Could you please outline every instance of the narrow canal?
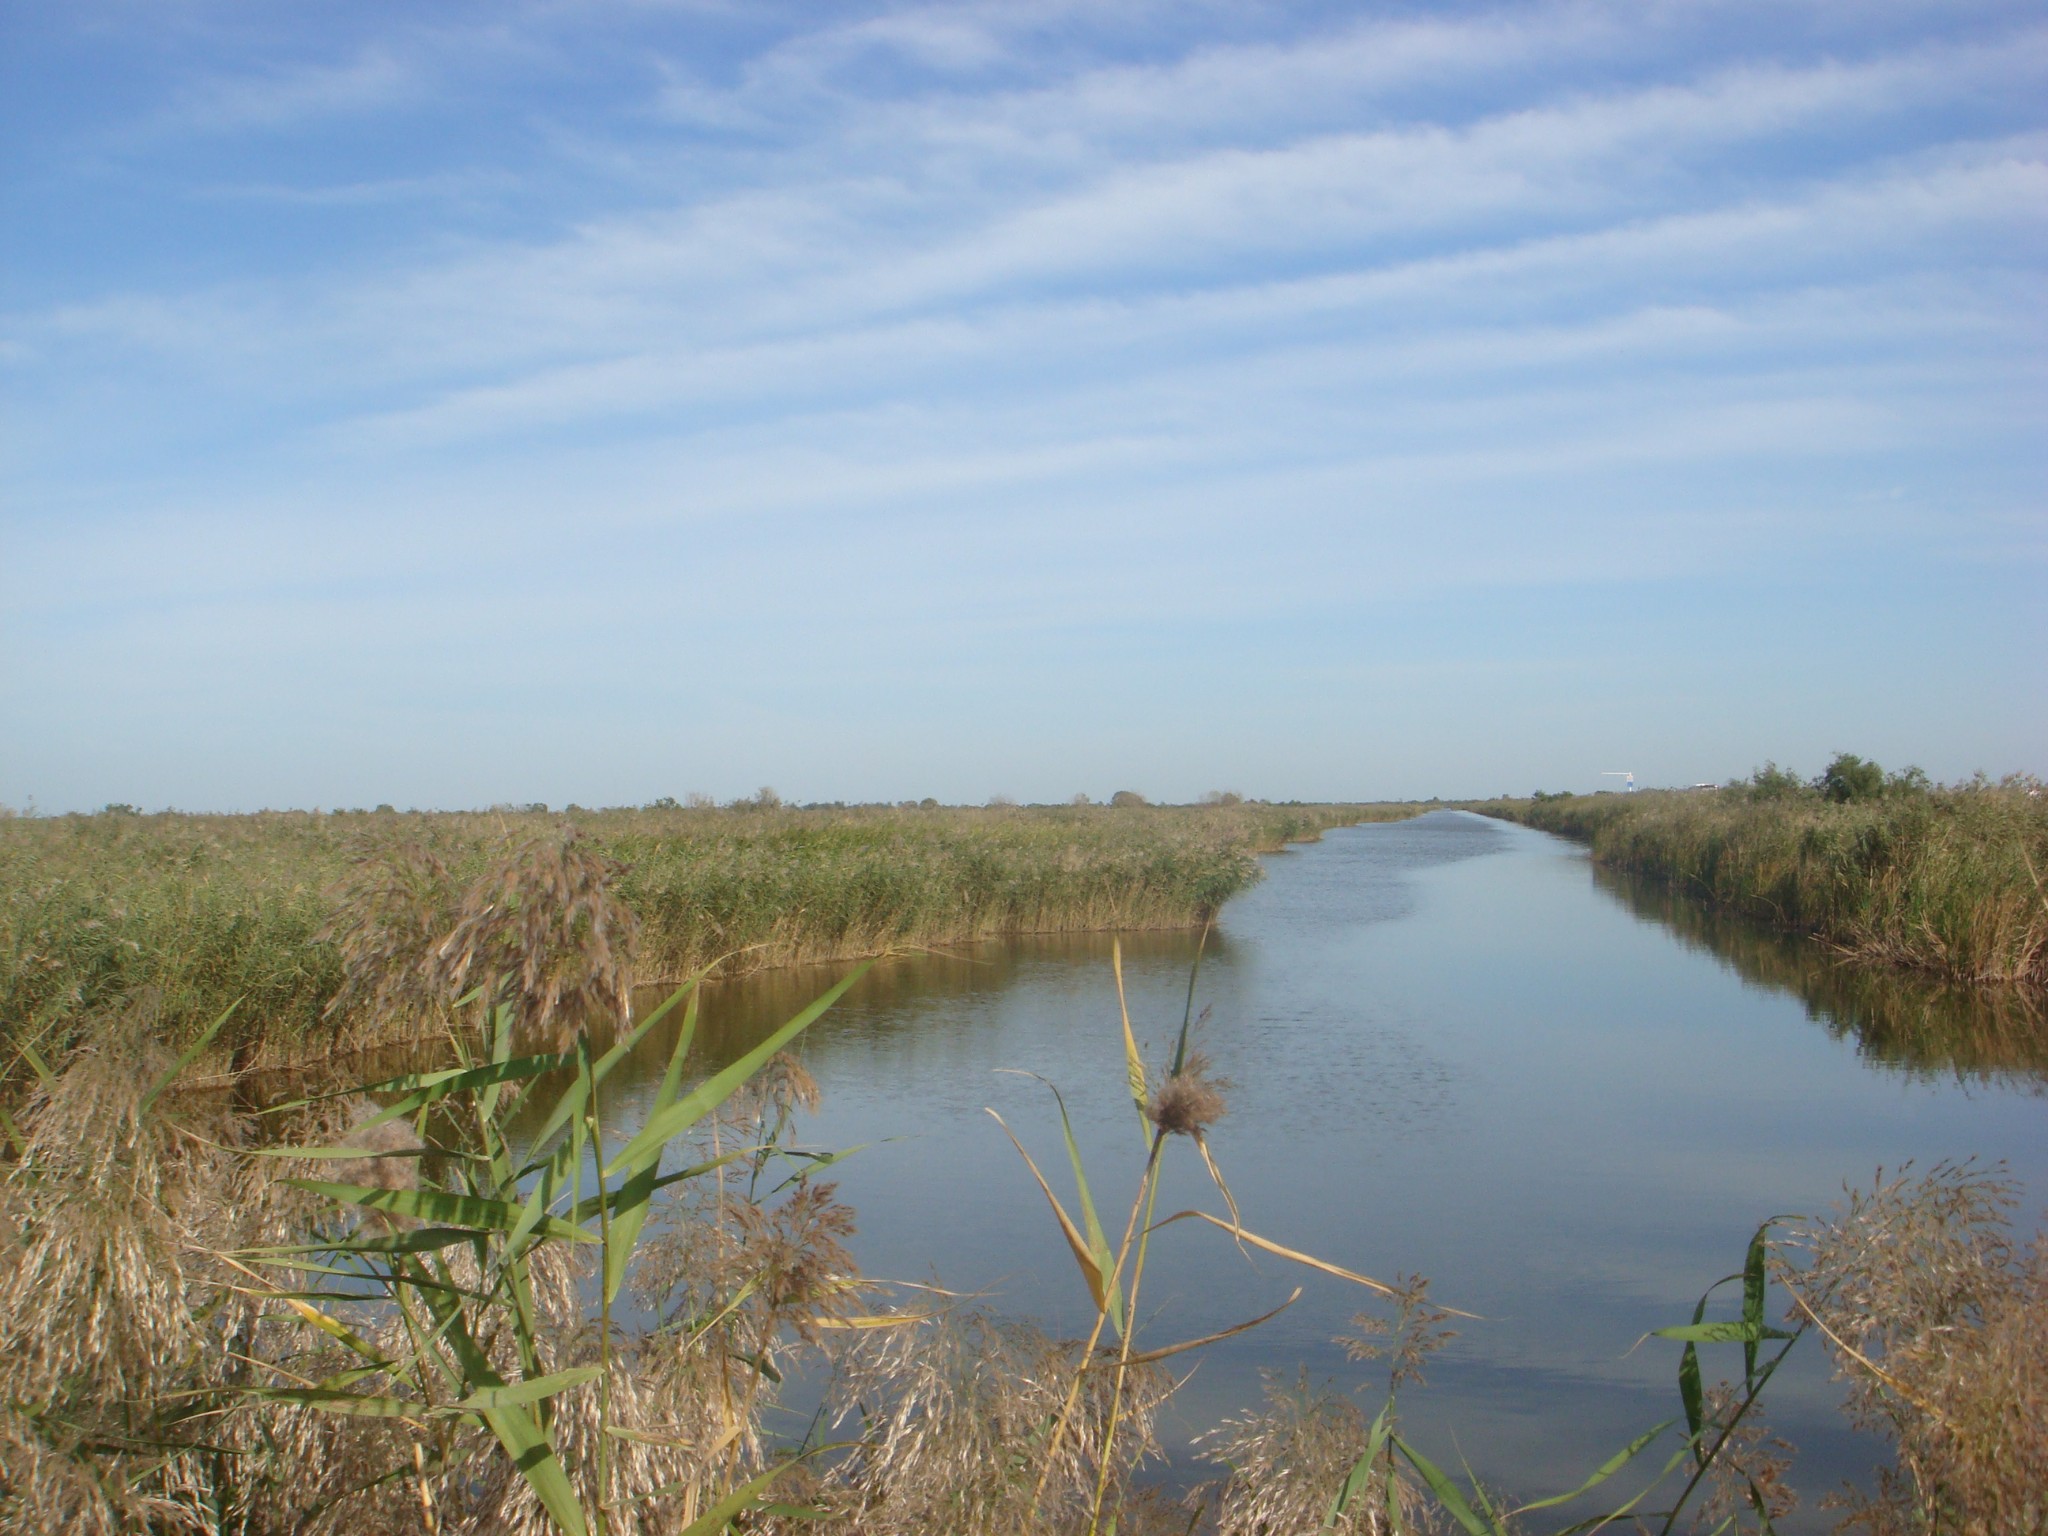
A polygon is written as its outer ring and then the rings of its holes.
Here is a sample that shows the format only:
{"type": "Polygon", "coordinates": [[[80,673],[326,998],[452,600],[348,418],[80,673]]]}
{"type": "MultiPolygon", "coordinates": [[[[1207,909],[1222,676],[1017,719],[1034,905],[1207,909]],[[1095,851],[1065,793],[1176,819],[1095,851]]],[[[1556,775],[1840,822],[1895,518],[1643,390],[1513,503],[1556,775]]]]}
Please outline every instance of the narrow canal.
{"type": "MultiPolygon", "coordinates": [[[[1228,905],[1208,941],[1196,990],[1197,1040],[1233,1087],[1210,1143],[1250,1230],[1377,1278],[1427,1274],[1435,1300],[1474,1314],[1402,1401],[1412,1436],[1439,1459],[1526,1498],[1563,1490],[1644,1428],[1678,1414],[1677,1346],[1641,1336],[1689,1317],[1700,1291],[1735,1268],[1757,1223],[1779,1212],[1820,1212],[1878,1171],[1972,1157],[2006,1164],[2023,1188],[2020,1220],[2032,1225],[2048,1190],[2048,1074],[2024,1022],[1932,988],[1846,972],[1815,950],[1594,871],[1581,850],[1540,833],[1451,811],[1346,831],[1268,859],[1266,882],[1228,905]]],[[[854,1250],[866,1274],[939,1283],[1062,1333],[1086,1332],[1088,1300],[1042,1195],[985,1107],[1000,1111],[1063,1194],[1072,1188],[1052,1095],[1020,1070],[1042,1074],[1063,1091],[1106,1224],[1120,1227],[1143,1155],[1127,1093],[1108,937],[1023,941],[882,963],[806,1036],[801,1053],[824,1098],[799,1128],[806,1145],[866,1148],[833,1171],[860,1218],[854,1250]]],[[[1260,1399],[1264,1377],[1334,1384],[1374,1410],[1384,1376],[1334,1343],[1367,1295],[1184,1221],[1155,1241],[1141,1309],[1147,1344],[1224,1330],[1305,1288],[1301,1301],[1264,1326],[1210,1348],[1174,1401],[1166,1432],[1176,1482],[1205,1476],[1194,1436],[1260,1399]]],[[[1767,1395],[1773,1429],[1798,1446],[1796,1531],[1830,1528],[1819,1496],[1868,1470],[1874,1449],[1847,1431],[1820,1344],[1806,1340],[1767,1395]]],[[[1197,941],[1190,933],[1122,937],[1133,1023],[1155,1062],[1180,1025],[1197,941]]],[[[738,1051],[830,983],[824,971],[776,974],[713,989],[699,1040],[710,1057],[738,1051]]],[[[1191,1148],[1176,1143],[1163,1210],[1224,1207],[1191,1148]]]]}

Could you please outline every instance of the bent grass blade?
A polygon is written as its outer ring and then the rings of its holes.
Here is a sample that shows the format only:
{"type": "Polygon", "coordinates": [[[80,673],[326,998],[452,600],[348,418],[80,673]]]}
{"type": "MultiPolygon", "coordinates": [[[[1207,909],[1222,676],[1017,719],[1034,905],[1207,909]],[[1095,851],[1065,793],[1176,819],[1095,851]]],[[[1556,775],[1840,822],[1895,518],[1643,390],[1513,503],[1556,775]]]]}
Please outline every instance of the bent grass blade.
{"type": "MultiPolygon", "coordinates": [[[[1288,1260],[1320,1271],[1391,1297],[1399,1295],[1394,1288],[1368,1276],[1290,1248],[1254,1233],[1237,1224],[1198,1210],[1185,1210],[1157,1221],[1150,1230],[1156,1230],[1186,1219],[1197,1219],[1208,1223],[1230,1234],[1236,1239],[1288,1260]]],[[[1443,1308],[1454,1316],[1474,1318],[1473,1314],[1450,1308],[1443,1308]]]]}
{"type": "Polygon", "coordinates": [[[1097,1312],[1107,1316],[1114,1311],[1117,1315],[1113,1321],[1122,1333],[1120,1290],[1113,1289],[1106,1241],[1100,1254],[1069,1215],[1032,1158],[998,1112],[991,1108],[986,1110],[1004,1130],[1045,1196],[1081,1272],[1097,1312]]]}

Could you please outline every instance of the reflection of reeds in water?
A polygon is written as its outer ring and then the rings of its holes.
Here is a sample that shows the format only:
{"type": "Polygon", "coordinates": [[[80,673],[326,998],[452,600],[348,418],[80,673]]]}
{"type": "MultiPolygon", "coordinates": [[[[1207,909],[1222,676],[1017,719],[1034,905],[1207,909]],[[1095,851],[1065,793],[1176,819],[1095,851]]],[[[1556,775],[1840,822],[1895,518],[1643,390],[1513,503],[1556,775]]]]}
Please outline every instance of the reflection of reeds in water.
{"type": "Polygon", "coordinates": [[[1969,1075],[2048,1084],[2048,1001],[2035,989],[2017,985],[1963,987],[1892,970],[1856,965],[1807,938],[1789,934],[1681,894],[1664,881],[1630,871],[1595,865],[1594,884],[1641,917],[1655,921],[1689,945],[1715,955],[1747,980],[1800,997],[1809,1015],[1838,1038],[1853,1038],[1860,1053],[1875,1062],[1920,1073],[1969,1075]]]}
{"type": "MultiPolygon", "coordinates": [[[[861,1011],[873,1023],[906,1019],[906,1028],[926,1028],[960,1016],[963,1003],[1009,987],[1022,969],[1033,966],[1092,967],[1106,980],[1114,947],[1127,958],[1184,970],[1203,942],[1211,956],[1228,951],[1227,941],[1212,931],[1204,941],[1197,930],[1154,930],[1119,934],[1073,933],[1008,937],[881,958],[863,975],[837,1012],[861,1011]]],[[[844,965],[798,965],[706,983],[695,1057],[706,1064],[733,1060],[842,976],[844,965]]],[[[656,1005],[665,994],[659,986],[642,988],[635,1001],[643,1009],[656,1005]]]]}
{"type": "MultiPolygon", "coordinates": [[[[566,821],[595,852],[632,866],[614,888],[638,926],[642,977],[681,976],[722,955],[727,973],[1030,933],[1195,926],[1259,876],[1255,854],[1345,823],[1411,814],[1411,807],[1240,805],[1185,807],[669,809],[569,813],[103,815],[0,819],[0,1030],[48,1054],[62,1054],[82,1024],[146,985],[157,992],[165,1037],[188,1041],[236,997],[244,1001],[221,1040],[244,1066],[335,1038],[326,1010],[344,988],[342,931],[325,938],[345,900],[381,902],[386,910],[376,932],[391,950],[367,987],[349,993],[350,1012],[381,1027],[418,995],[430,959],[508,848],[539,848],[566,821]],[[374,890],[348,878],[365,854],[376,857],[374,890]]],[[[505,914],[470,909],[472,970],[510,939],[505,914]]],[[[531,978],[541,992],[558,982],[575,992],[603,982],[593,977],[531,978]]],[[[25,1063],[12,1059],[3,1070],[18,1083],[25,1063]]]]}

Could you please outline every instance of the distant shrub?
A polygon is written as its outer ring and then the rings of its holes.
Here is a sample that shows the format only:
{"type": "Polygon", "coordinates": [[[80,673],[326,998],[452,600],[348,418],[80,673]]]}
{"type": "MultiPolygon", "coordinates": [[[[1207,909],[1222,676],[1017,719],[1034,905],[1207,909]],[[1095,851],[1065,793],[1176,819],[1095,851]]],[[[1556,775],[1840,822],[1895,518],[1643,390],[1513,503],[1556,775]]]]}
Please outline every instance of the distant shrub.
{"type": "Polygon", "coordinates": [[[1763,766],[1754,770],[1746,785],[1731,786],[1746,788],[1754,799],[1791,799],[1804,795],[1809,789],[1807,782],[1790,770],[1781,768],[1773,761],[1767,760],[1763,766]]]}
{"type": "Polygon", "coordinates": [[[1149,803],[1145,796],[1133,790],[1124,789],[1114,792],[1109,802],[1110,806],[1114,808],[1143,807],[1149,803]]]}
{"type": "Polygon", "coordinates": [[[1877,763],[1846,752],[1837,754],[1813,784],[1825,798],[1834,803],[1848,803],[1878,799],[1885,791],[1885,775],[1877,763]]]}
{"type": "Polygon", "coordinates": [[[1916,766],[1910,766],[1905,769],[1888,775],[1885,780],[1884,793],[1888,796],[1924,796],[1932,792],[1933,786],[1931,779],[1924,770],[1916,766]]]}

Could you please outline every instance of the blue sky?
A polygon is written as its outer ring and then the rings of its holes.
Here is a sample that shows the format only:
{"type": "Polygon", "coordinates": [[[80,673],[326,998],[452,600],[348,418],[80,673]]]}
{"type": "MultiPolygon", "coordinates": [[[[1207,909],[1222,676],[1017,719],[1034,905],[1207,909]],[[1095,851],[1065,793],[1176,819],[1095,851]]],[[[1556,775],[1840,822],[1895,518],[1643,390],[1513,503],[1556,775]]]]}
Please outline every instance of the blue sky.
{"type": "Polygon", "coordinates": [[[1244,793],[1324,798],[1428,796],[1728,777],[1771,757],[1810,772],[1841,748],[1954,776],[2048,769],[2048,307],[2048,10],[1994,0],[1460,5],[660,3],[292,4],[71,0],[0,9],[0,803],[69,808],[621,803],[774,784],[791,799],[1244,793]]]}

